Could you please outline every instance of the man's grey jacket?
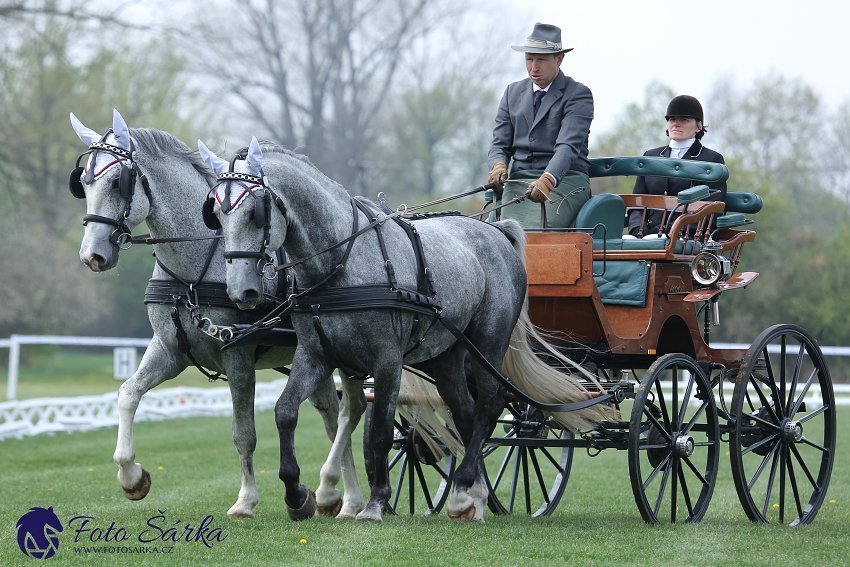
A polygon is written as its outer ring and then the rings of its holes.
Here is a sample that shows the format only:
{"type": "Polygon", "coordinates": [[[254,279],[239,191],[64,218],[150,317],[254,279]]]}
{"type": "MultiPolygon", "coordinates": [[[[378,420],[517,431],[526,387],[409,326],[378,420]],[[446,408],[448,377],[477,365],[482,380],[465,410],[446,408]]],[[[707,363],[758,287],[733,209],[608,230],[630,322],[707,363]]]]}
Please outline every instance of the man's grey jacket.
{"type": "Polygon", "coordinates": [[[533,88],[531,79],[525,79],[508,85],[500,103],[496,118],[493,140],[488,155],[489,169],[501,161],[508,165],[513,157],[510,172],[532,169],[549,171],[559,181],[571,170],[589,174],[588,147],[589,130],[593,115],[593,99],[591,91],[584,85],[559,72],[542,101],[536,117],[533,110],[533,88]]]}

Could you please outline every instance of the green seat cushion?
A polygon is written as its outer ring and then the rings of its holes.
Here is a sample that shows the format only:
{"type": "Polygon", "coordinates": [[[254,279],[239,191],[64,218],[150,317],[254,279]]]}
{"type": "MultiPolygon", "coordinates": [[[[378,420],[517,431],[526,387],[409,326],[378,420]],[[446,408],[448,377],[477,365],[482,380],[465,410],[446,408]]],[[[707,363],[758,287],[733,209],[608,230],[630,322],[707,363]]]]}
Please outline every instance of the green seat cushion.
{"type": "MultiPolygon", "coordinates": [[[[592,233],[594,241],[605,238],[609,240],[622,239],[625,222],[625,204],[619,195],[605,193],[592,197],[580,209],[575,222],[576,228],[592,229],[601,223],[606,230],[599,229],[592,233]]],[[[607,248],[613,248],[610,243],[607,248]]]]}
{"type": "Polygon", "coordinates": [[[739,192],[727,192],[725,202],[725,212],[730,213],[735,212],[749,214],[754,214],[760,211],[763,206],[763,201],[761,197],[755,193],[739,192]]]}
{"type": "Polygon", "coordinates": [[[729,228],[745,224],[746,220],[743,213],[736,213],[738,212],[725,215],[718,218],[716,224],[717,228],[729,228]]]}
{"type": "MultiPolygon", "coordinates": [[[[669,240],[665,238],[639,239],[617,239],[605,241],[606,250],[664,250],[668,244],[669,240]]],[[[693,240],[689,240],[686,245],[682,240],[678,240],[676,244],[674,252],[678,254],[698,254],[701,250],[701,244],[693,240]],[[696,251],[693,250],[696,244],[696,251]]],[[[594,250],[602,250],[603,242],[594,240],[594,250]]]]}
{"type": "Polygon", "coordinates": [[[677,202],[680,204],[688,204],[708,198],[709,194],[709,187],[706,185],[701,185],[680,191],[677,195],[677,202]]]}
{"type": "Polygon", "coordinates": [[[627,157],[611,157],[589,158],[590,166],[589,177],[632,176],[656,176],[694,180],[705,183],[726,181],[729,176],[728,168],[723,164],[718,163],[645,156],[638,157],[631,156],[627,157]]]}
{"type": "Polygon", "coordinates": [[[593,276],[603,304],[636,306],[643,307],[646,301],[646,293],[651,262],[643,260],[609,260],[607,261],[593,261],[594,274],[602,273],[602,276],[593,276]]]}

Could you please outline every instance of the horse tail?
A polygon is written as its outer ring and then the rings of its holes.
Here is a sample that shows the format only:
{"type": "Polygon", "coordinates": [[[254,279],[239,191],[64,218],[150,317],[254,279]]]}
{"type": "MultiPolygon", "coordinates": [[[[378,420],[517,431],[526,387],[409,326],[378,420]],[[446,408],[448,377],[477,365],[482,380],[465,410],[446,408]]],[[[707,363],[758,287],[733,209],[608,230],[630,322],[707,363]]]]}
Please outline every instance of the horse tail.
{"type": "Polygon", "coordinates": [[[460,456],[464,454],[464,447],[447,406],[438,393],[435,385],[428,378],[419,376],[410,371],[403,369],[397,405],[397,410],[419,434],[432,453],[439,459],[446,457],[449,453],[460,456]]]}
{"type": "MultiPolygon", "coordinates": [[[[521,391],[530,397],[544,403],[571,403],[588,399],[592,394],[577,375],[585,376],[586,382],[602,389],[596,377],[548,343],[531,321],[528,312],[528,295],[526,291],[517,323],[512,331],[510,346],[505,354],[502,371],[521,391]],[[530,338],[549,356],[566,367],[574,368],[575,373],[562,372],[546,363],[531,349],[530,338]]],[[[598,404],[581,410],[549,413],[553,418],[574,433],[594,428],[601,421],[619,419],[619,411],[605,404],[598,404]]],[[[516,221],[508,220],[494,223],[507,237],[524,264],[526,240],[524,231],[516,221]]]]}

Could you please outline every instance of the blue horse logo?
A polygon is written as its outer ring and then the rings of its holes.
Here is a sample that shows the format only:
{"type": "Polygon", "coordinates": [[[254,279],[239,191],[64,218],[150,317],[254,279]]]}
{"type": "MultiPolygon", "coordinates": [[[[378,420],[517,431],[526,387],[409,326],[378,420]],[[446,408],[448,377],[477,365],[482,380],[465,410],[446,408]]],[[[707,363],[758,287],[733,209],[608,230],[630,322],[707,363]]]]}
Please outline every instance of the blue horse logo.
{"type": "Polygon", "coordinates": [[[22,552],[29,557],[37,559],[46,559],[51,557],[56,553],[59,543],[58,533],[63,531],[62,524],[51,507],[47,508],[33,507],[17,521],[17,536],[18,543],[22,552]]]}

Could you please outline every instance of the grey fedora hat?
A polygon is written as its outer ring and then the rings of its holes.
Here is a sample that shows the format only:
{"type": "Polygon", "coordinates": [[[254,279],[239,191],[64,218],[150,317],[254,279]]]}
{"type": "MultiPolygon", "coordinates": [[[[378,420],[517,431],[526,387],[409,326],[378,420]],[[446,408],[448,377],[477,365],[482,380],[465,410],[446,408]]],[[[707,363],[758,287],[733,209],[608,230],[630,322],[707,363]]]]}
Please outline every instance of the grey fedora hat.
{"type": "Polygon", "coordinates": [[[563,48],[561,41],[561,29],[553,25],[541,23],[537,22],[531,34],[521,46],[512,45],[511,49],[519,52],[549,54],[567,53],[574,48],[563,48]]]}

